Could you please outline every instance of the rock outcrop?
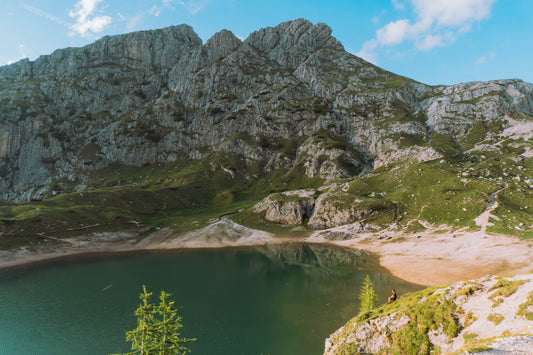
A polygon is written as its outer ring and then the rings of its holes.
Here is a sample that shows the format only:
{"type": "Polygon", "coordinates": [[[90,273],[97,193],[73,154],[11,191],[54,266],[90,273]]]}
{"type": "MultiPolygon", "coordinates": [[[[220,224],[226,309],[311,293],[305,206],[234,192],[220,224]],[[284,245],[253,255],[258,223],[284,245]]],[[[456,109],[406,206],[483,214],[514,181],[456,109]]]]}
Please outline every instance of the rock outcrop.
{"type": "MultiPolygon", "coordinates": [[[[33,61],[25,60],[0,68],[0,198],[17,202],[46,198],[60,193],[83,190],[89,172],[115,165],[139,166],[201,159],[218,154],[239,159],[244,169],[240,172],[248,181],[273,173],[300,175],[310,179],[330,180],[349,177],[403,160],[424,161],[436,159],[450,153],[449,144],[471,148],[486,137],[508,130],[533,115],[533,86],[516,79],[432,87],[389,73],[345,51],[327,25],[298,19],[254,32],[243,42],[227,30],[218,32],[204,44],[189,26],[184,25],[103,38],[82,48],[62,49],[33,61]],[[254,173],[250,167],[260,167],[254,173]]],[[[316,225],[336,225],[336,221],[317,221],[316,225]]]]}
{"type": "Polygon", "coordinates": [[[406,295],[391,304],[371,312],[359,315],[326,339],[325,354],[368,353],[376,354],[393,353],[413,353],[438,349],[442,354],[465,352],[479,353],[483,348],[489,354],[502,352],[491,352],[490,348],[512,351],[510,346],[520,354],[520,349],[529,349],[532,337],[516,335],[531,334],[533,325],[533,275],[518,275],[513,277],[486,277],[481,279],[458,283],[440,288],[433,288],[406,295]],[[501,340],[492,338],[504,335],[501,340]]]}
{"type": "Polygon", "coordinates": [[[270,195],[257,204],[254,208],[256,213],[263,214],[265,219],[270,222],[289,225],[298,225],[302,224],[312,216],[315,205],[314,199],[312,196],[315,191],[309,190],[302,190],[298,191],[292,191],[288,193],[278,193],[270,195]]]}
{"type": "MultiPolygon", "coordinates": [[[[379,219],[379,224],[391,224],[397,219],[397,208],[394,203],[382,199],[365,197],[359,197],[347,191],[348,184],[339,186],[331,186],[317,197],[317,191],[311,190],[300,190],[271,194],[254,206],[255,213],[262,215],[265,221],[289,225],[298,225],[305,224],[313,229],[324,229],[359,222],[360,231],[371,227],[371,223],[379,219]]],[[[334,239],[343,239],[341,235],[330,235],[334,239]]]]}

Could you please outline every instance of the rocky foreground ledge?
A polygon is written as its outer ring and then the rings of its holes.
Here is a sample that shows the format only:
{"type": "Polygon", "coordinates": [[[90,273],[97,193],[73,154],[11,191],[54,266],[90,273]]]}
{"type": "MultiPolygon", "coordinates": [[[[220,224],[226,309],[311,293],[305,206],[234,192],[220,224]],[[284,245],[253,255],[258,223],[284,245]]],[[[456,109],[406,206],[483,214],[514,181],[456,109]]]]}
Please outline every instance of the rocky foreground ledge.
{"type": "Polygon", "coordinates": [[[533,273],[509,277],[499,277],[491,276],[466,282],[460,282],[444,287],[436,287],[405,295],[392,304],[383,306],[375,310],[358,315],[326,339],[325,354],[393,354],[428,354],[432,353],[455,354],[481,353],[486,354],[531,354],[533,347],[533,273]]]}

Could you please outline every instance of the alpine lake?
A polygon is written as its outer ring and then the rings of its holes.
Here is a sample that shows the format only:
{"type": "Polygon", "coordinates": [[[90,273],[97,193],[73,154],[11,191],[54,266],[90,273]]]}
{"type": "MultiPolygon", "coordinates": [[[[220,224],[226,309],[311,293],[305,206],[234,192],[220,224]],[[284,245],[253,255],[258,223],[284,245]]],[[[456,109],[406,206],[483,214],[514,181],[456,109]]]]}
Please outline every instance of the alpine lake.
{"type": "Polygon", "coordinates": [[[400,295],[423,288],[394,277],[379,265],[377,256],[341,247],[319,244],[290,243],[257,247],[242,247],[79,255],[0,270],[0,354],[102,354],[130,352],[130,344],[125,341],[125,332],[136,327],[134,312],[139,303],[143,283],[152,294],[151,301],[157,303],[160,290],[170,291],[183,319],[183,336],[198,339],[191,346],[192,354],[269,354],[273,355],[322,354],[325,338],[358,313],[359,305],[358,293],[367,274],[372,278],[380,304],[385,302],[394,287],[400,295]]]}

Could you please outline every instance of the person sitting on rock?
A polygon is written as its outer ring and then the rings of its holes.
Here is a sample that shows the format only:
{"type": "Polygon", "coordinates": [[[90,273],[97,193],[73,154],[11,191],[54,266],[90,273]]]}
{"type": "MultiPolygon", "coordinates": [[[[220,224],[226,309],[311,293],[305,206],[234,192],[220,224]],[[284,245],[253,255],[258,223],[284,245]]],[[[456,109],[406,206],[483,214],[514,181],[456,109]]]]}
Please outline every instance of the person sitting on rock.
{"type": "Polygon", "coordinates": [[[392,289],[392,295],[388,298],[388,302],[387,302],[388,304],[391,303],[397,299],[397,295],[395,289],[392,289]]]}

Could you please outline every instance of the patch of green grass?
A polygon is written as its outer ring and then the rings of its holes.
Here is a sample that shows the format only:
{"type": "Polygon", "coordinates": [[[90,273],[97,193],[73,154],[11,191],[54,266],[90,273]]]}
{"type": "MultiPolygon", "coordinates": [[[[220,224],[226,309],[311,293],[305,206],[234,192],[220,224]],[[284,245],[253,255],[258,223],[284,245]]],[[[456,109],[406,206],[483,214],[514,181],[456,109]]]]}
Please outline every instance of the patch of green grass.
{"type": "Polygon", "coordinates": [[[488,292],[495,290],[488,298],[493,301],[493,308],[496,307],[504,301],[504,299],[515,293],[520,285],[521,285],[526,281],[522,280],[511,281],[503,278],[498,278],[498,280],[493,286],[488,289],[488,292]]]}
{"type": "Polygon", "coordinates": [[[184,233],[204,227],[220,219],[221,217],[231,215],[232,217],[240,211],[247,208],[256,203],[256,201],[242,201],[227,205],[223,205],[186,209],[181,209],[167,213],[164,215],[156,215],[149,220],[149,224],[163,227],[164,226],[172,228],[175,233],[184,233]]]}
{"type": "Polygon", "coordinates": [[[0,237],[0,250],[6,250],[26,246],[30,247],[44,242],[47,239],[42,236],[34,235],[20,235],[18,236],[12,235],[8,236],[4,236],[0,237]]]}
{"type": "Polygon", "coordinates": [[[488,320],[492,322],[496,325],[500,324],[505,318],[503,315],[496,313],[492,313],[487,316],[487,320],[488,320]]]}
{"type": "Polygon", "coordinates": [[[488,130],[491,132],[495,134],[499,134],[500,133],[504,130],[505,126],[505,122],[501,119],[493,119],[495,120],[491,120],[488,124],[488,130]]]}
{"type": "Polygon", "coordinates": [[[414,82],[411,79],[388,72],[379,70],[377,77],[374,77],[366,79],[363,76],[362,83],[359,85],[366,89],[375,92],[385,92],[393,90],[399,90],[408,84],[414,82]]]}
{"type": "Polygon", "coordinates": [[[477,338],[478,336],[477,334],[473,333],[465,333],[464,332],[463,337],[466,343],[467,342],[471,341],[477,338]]]}
{"type": "Polygon", "coordinates": [[[226,156],[214,156],[212,160],[181,162],[174,164],[156,164],[144,167],[112,166],[101,170],[88,172],[90,180],[85,183],[87,190],[80,192],[68,192],[40,201],[33,201],[18,205],[6,204],[0,207],[0,220],[5,221],[0,229],[6,235],[30,235],[38,233],[60,236],[75,232],[83,233],[96,229],[104,230],[115,228],[119,225],[131,229],[131,221],[146,224],[167,222],[171,225],[175,224],[173,217],[186,224],[182,217],[186,214],[191,221],[197,217],[185,211],[212,207],[221,213],[232,211],[234,204],[244,203],[248,207],[251,201],[256,201],[256,196],[263,197],[267,192],[262,192],[262,187],[246,181],[242,174],[246,167],[238,157],[226,156]],[[234,170],[233,178],[228,171],[234,170]]]}
{"type": "Polygon", "coordinates": [[[468,337],[468,339],[465,338],[465,344],[462,348],[457,351],[453,352],[452,355],[456,355],[468,353],[476,353],[493,350],[489,345],[498,337],[494,337],[482,339],[480,339],[476,336],[468,337]]]}
{"type": "MultiPolygon", "coordinates": [[[[430,341],[428,336],[428,332],[442,328],[444,334],[451,338],[457,336],[461,327],[454,315],[457,310],[457,305],[453,302],[444,298],[442,293],[434,293],[438,288],[430,288],[414,293],[405,295],[392,303],[362,314],[352,319],[344,328],[344,333],[337,338],[333,339],[334,343],[340,342],[342,337],[346,338],[355,325],[359,325],[372,319],[383,317],[396,312],[400,312],[398,318],[404,315],[408,316],[410,320],[403,328],[393,333],[388,337],[391,347],[385,350],[388,354],[430,354],[434,347],[430,341]]],[[[349,353],[351,344],[341,343],[339,347],[338,354],[349,353]]]]}
{"type": "Polygon", "coordinates": [[[431,136],[430,144],[434,147],[446,157],[451,157],[459,155],[461,152],[460,148],[456,141],[452,137],[448,136],[435,132],[431,136]]]}
{"type": "Polygon", "coordinates": [[[457,298],[459,296],[470,296],[474,294],[477,291],[482,289],[482,287],[480,284],[474,283],[475,284],[470,284],[464,287],[459,291],[456,294],[457,298]]]}
{"type": "Polygon", "coordinates": [[[407,227],[405,229],[406,234],[407,233],[417,233],[425,231],[427,229],[418,221],[415,220],[407,222],[407,227]]]}
{"type": "MultiPolygon", "coordinates": [[[[200,227],[224,214],[236,212],[249,207],[272,192],[321,186],[323,180],[319,178],[310,179],[305,176],[304,167],[297,165],[289,171],[280,169],[264,174],[261,161],[250,162],[239,156],[207,152],[202,160],[188,160],[165,164],[156,164],[140,167],[112,165],[100,170],[82,171],[78,173],[88,176],[88,181],[72,182],[64,179],[52,182],[49,187],[64,193],[39,201],[32,201],[18,205],[5,203],[0,206],[0,231],[5,235],[17,236],[17,245],[22,244],[25,236],[34,236],[38,233],[60,237],[99,231],[132,228],[139,224],[143,226],[168,226],[179,232],[185,231],[200,227]],[[83,186],[83,191],[75,192],[83,186]]],[[[97,145],[89,145],[83,153],[87,158],[94,157],[98,150],[97,145]]],[[[6,246],[15,245],[13,241],[1,236],[6,246]]]]}
{"type": "Polygon", "coordinates": [[[466,184],[461,177],[462,166],[446,162],[432,161],[423,163],[397,167],[381,168],[372,173],[356,177],[350,184],[349,192],[357,196],[380,196],[381,199],[396,202],[398,209],[398,225],[408,225],[414,220],[423,220],[435,225],[446,224],[451,226],[477,228],[473,219],[483,212],[488,201],[488,195],[498,190],[501,186],[496,181],[469,179],[466,184]]]}
{"type": "Polygon", "coordinates": [[[387,242],[388,243],[401,243],[406,241],[408,240],[404,237],[397,237],[399,238],[395,238],[387,242]]]}
{"type": "Polygon", "coordinates": [[[533,199],[531,196],[530,188],[522,185],[520,182],[513,181],[508,184],[508,188],[498,193],[498,198],[499,206],[492,212],[499,220],[493,221],[494,225],[486,229],[491,232],[515,235],[524,239],[533,238],[533,231],[530,227],[533,223],[533,199]]]}
{"type": "Polygon", "coordinates": [[[234,192],[230,191],[223,191],[219,193],[213,198],[213,205],[227,205],[232,204],[235,200],[235,196],[234,192]]]}
{"type": "Polygon", "coordinates": [[[464,326],[465,328],[469,326],[476,321],[477,321],[477,317],[474,316],[470,310],[466,315],[464,322],[464,326]]]}
{"type": "Polygon", "coordinates": [[[528,296],[527,301],[521,304],[520,303],[518,310],[516,314],[524,317],[528,320],[533,321],[533,291],[528,294],[528,296]]]}
{"type": "Polygon", "coordinates": [[[437,330],[442,326],[444,333],[451,338],[456,336],[461,329],[457,321],[453,316],[457,308],[455,303],[443,299],[437,295],[429,295],[425,301],[412,304],[410,308],[405,309],[405,313],[411,320],[403,329],[392,334],[391,349],[392,353],[429,354],[433,347],[427,335],[429,331],[437,330]]]}
{"type": "Polygon", "coordinates": [[[466,135],[462,141],[462,148],[466,150],[471,149],[475,144],[480,142],[484,140],[488,131],[487,127],[485,125],[482,121],[478,121],[470,130],[466,135]]]}

